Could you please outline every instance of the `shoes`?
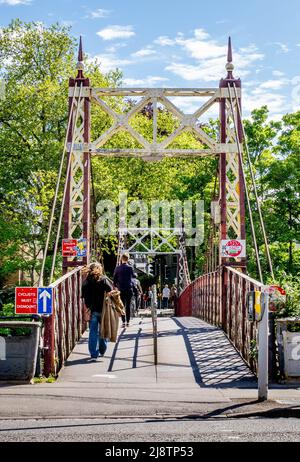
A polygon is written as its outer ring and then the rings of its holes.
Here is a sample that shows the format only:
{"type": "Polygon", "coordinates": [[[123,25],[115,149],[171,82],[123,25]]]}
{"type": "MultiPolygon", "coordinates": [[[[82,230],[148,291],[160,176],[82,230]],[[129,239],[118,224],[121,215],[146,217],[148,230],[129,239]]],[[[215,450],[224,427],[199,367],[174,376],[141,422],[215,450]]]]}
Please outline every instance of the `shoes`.
{"type": "Polygon", "coordinates": [[[95,357],[91,357],[90,360],[92,362],[97,362],[97,359],[99,358],[95,357]]]}
{"type": "Polygon", "coordinates": [[[127,322],[126,327],[129,327],[129,323],[128,324],[127,322]]]}
{"type": "Polygon", "coordinates": [[[122,326],[122,328],[125,328],[125,323],[123,323],[122,326]]]}

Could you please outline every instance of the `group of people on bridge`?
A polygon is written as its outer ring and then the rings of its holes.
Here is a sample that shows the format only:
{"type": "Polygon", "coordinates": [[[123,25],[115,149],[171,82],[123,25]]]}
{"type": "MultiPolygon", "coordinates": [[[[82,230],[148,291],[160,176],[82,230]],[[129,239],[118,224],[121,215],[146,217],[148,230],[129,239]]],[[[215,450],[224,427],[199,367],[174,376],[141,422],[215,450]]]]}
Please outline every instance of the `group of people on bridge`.
{"type": "MultiPolygon", "coordinates": [[[[120,297],[124,307],[124,314],[122,316],[122,328],[129,327],[132,313],[132,300],[134,300],[134,305],[137,311],[141,305],[143,294],[142,287],[133,268],[129,263],[129,253],[124,253],[121,258],[121,262],[116,268],[113,275],[113,281],[110,281],[104,274],[102,264],[97,262],[92,263],[84,269],[85,279],[82,285],[82,296],[85,306],[89,313],[89,352],[92,359],[95,360],[100,356],[105,354],[107,347],[107,339],[103,338],[99,335],[99,331],[104,301],[106,296],[109,295],[116,289],[120,292],[120,297]]],[[[175,295],[176,288],[174,285],[170,291],[167,283],[162,292],[162,308],[168,308],[170,301],[175,295]]],[[[152,302],[153,292],[150,287],[146,293],[146,300],[152,302]]]]}

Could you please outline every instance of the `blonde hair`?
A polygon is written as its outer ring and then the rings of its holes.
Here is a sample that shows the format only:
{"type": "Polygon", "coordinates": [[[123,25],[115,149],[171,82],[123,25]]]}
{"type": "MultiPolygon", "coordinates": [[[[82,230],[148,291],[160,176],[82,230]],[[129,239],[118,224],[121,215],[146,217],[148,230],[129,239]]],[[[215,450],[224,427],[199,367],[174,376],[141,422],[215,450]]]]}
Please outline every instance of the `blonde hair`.
{"type": "Polygon", "coordinates": [[[128,252],[124,252],[126,253],[122,254],[121,259],[122,262],[127,262],[129,259],[129,254],[128,252]]]}
{"type": "Polygon", "coordinates": [[[83,269],[83,273],[87,276],[85,277],[91,278],[97,281],[101,280],[100,279],[103,275],[103,268],[102,264],[98,262],[94,262],[87,266],[83,269]]]}

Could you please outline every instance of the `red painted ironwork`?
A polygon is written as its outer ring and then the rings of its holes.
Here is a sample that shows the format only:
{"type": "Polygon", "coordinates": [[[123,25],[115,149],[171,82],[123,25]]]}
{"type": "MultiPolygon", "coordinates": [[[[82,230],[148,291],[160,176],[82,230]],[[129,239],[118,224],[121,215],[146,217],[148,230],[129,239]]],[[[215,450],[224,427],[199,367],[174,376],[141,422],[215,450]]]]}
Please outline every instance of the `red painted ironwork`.
{"type": "Polygon", "coordinates": [[[183,292],[180,296],[178,300],[177,316],[194,316],[200,318],[209,323],[222,328],[241,355],[255,373],[257,369],[256,361],[252,352],[252,341],[256,342],[257,332],[257,323],[249,321],[247,317],[246,300],[246,296],[247,292],[255,290],[261,290],[263,285],[257,281],[249,277],[240,271],[230,267],[225,266],[222,271],[218,270],[201,276],[190,284],[183,292]]]}
{"type": "MultiPolygon", "coordinates": [[[[72,159],[70,173],[67,179],[67,187],[66,200],[64,208],[64,239],[81,237],[87,239],[87,255],[81,258],[72,259],[65,257],[63,259],[63,273],[65,274],[70,267],[85,265],[89,263],[90,255],[90,189],[91,167],[91,157],[90,152],[86,151],[81,153],[82,168],[73,167],[76,162],[73,154],[69,152],[67,157],[73,156],[72,159]],[[82,182],[81,191],[77,191],[78,185],[73,186],[78,194],[76,205],[82,207],[82,218],[80,218],[78,224],[81,229],[81,236],[72,235],[72,223],[75,219],[73,215],[76,211],[72,210],[71,203],[71,195],[75,192],[71,190],[72,178],[77,175],[82,175],[82,182]],[[83,196],[79,198],[80,192],[83,196]]],[[[77,134],[87,146],[90,142],[90,119],[91,115],[90,104],[90,97],[86,96],[82,98],[76,98],[77,103],[81,109],[79,120],[83,122],[83,128],[77,134]]],[[[76,91],[76,86],[80,86],[87,89],[91,87],[89,79],[84,77],[84,74],[82,38],[80,38],[77,67],[78,71],[75,79],[69,78],[69,89],[76,91]]],[[[70,144],[77,128],[72,120],[68,136],[68,141],[70,144]]],[[[69,98],[69,113],[71,110],[72,95],[69,98]]],[[[75,133],[75,142],[78,142],[75,133]]]]}
{"type": "Polygon", "coordinates": [[[44,336],[44,374],[47,378],[51,374],[56,375],[61,368],[73,349],[76,343],[86,329],[87,325],[83,318],[83,303],[81,297],[81,289],[82,281],[81,268],[76,268],[56,281],[50,286],[53,290],[53,315],[45,319],[44,336]]]}
{"type": "MultiPolygon", "coordinates": [[[[235,187],[235,191],[238,195],[237,208],[237,217],[233,218],[230,213],[230,196],[232,193],[233,186],[228,175],[230,171],[229,160],[232,154],[221,153],[219,163],[219,184],[221,215],[220,239],[223,240],[231,238],[233,232],[237,235],[233,236],[238,239],[245,240],[245,187],[242,174],[242,170],[239,159],[238,161],[238,172],[231,171],[231,175],[237,176],[238,181],[235,187]],[[231,221],[235,222],[233,227],[231,221]],[[234,230],[235,226],[239,230],[234,230]]],[[[229,135],[230,127],[233,117],[236,117],[239,141],[241,144],[243,140],[243,135],[241,115],[235,106],[234,110],[234,114],[231,114],[231,109],[228,104],[229,97],[220,98],[220,133],[221,143],[227,143],[229,135]]],[[[232,48],[231,39],[229,36],[228,46],[227,63],[226,67],[227,75],[225,79],[221,79],[220,84],[220,88],[233,89],[234,86],[241,90],[241,80],[234,77],[233,74],[234,67],[232,63],[232,48]]],[[[246,258],[242,257],[239,261],[239,265],[245,272],[246,264],[246,258]]],[[[220,264],[228,263],[229,259],[220,256],[220,264]]],[[[241,99],[239,96],[239,107],[241,107],[241,99]]],[[[236,159],[238,159],[238,154],[236,154],[236,159]]]]}

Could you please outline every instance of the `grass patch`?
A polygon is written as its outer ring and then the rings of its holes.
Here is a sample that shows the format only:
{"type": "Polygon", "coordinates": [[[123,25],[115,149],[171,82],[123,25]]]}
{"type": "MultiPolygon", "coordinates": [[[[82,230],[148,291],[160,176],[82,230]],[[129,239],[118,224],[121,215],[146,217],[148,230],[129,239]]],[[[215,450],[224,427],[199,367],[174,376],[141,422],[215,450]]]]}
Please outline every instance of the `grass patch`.
{"type": "Polygon", "coordinates": [[[33,380],[33,384],[50,383],[54,383],[56,380],[57,379],[53,376],[51,375],[48,377],[34,377],[33,380]]]}

